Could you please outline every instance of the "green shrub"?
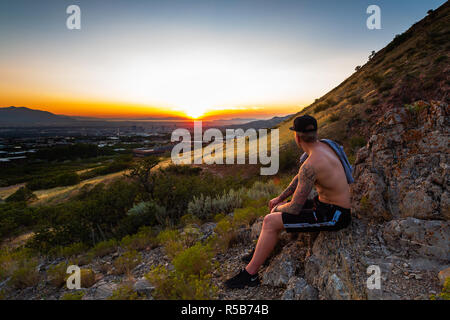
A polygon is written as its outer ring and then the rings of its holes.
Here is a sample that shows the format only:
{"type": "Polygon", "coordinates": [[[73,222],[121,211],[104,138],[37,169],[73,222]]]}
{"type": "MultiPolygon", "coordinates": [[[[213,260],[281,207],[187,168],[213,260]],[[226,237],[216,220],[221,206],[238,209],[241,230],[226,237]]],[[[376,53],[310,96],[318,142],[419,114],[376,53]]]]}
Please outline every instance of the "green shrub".
{"type": "Polygon", "coordinates": [[[192,214],[186,214],[182,216],[180,220],[181,225],[185,226],[195,224],[200,225],[202,222],[198,217],[192,214]]]}
{"type": "Polygon", "coordinates": [[[81,291],[69,292],[65,293],[60,299],[61,300],[82,300],[82,299],[85,294],[85,292],[80,290],[81,291]]]}
{"type": "Polygon", "coordinates": [[[221,213],[227,213],[231,212],[235,208],[242,206],[242,197],[241,192],[232,189],[228,192],[224,193],[221,195],[215,197],[205,196],[202,194],[198,197],[194,197],[192,201],[188,205],[188,213],[196,216],[201,219],[208,219],[212,218],[214,214],[221,213]]]}
{"type": "Polygon", "coordinates": [[[39,219],[39,216],[36,209],[28,207],[25,202],[16,202],[12,201],[14,202],[0,203],[0,239],[11,237],[21,234],[29,230],[30,227],[36,224],[39,219]]]}
{"type": "Polygon", "coordinates": [[[157,243],[163,246],[167,255],[171,258],[173,258],[179,253],[190,245],[198,238],[198,233],[190,235],[188,226],[188,232],[185,236],[181,235],[178,231],[169,229],[164,231],[160,232],[156,238],[157,243]],[[194,236],[194,238],[191,237],[194,236]]]}
{"type": "Polygon", "coordinates": [[[166,209],[160,206],[153,201],[148,201],[144,202],[141,202],[135,205],[129,210],[127,212],[127,218],[124,219],[122,227],[123,231],[122,233],[128,233],[132,234],[137,232],[138,229],[142,226],[152,226],[158,224],[164,225],[166,222],[166,209]]]}
{"type": "Polygon", "coordinates": [[[246,195],[247,199],[255,200],[260,199],[267,199],[272,198],[280,193],[281,193],[282,189],[279,185],[275,184],[274,180],[269,180],[269,181],[265,183],[260,181],[256,181],[252,186],[252,187],[248,189],[245,195],[246,195]]]}
{"type": "Polygon", "coordinates": [[[142,250],[155,247],[158,244],[155,238],[154,233],[152,229],[148,227],[142,227],[137,234],[125,236],[121,241],[120,244],[123,248],[130,250],[142,250]]]}
{"type": "Polygon", "coordinates": [[[67,271],[68,263],[66,262],[61,262],[61,263],[51,266],[47,271],[47,275],[52,285],[59,288],[63,286],[66,282],[68,276],[67,271]]]}
{"type": "Polygon", "coordinates": [[[200,243],[197,243],[189,248],[188,248],[176,255],[172,261],[176,271],[181,274],[188,275],[199,275],[202,273],[208,273],[212,267],[211,260],[213,253],[211,249],[208,245],[204,245],[200,243]]]}
{"type": "Polygon", "coordinates": [[[80,177],[74,172],[66,172],[68,173],[63,173],[52,177],[36,178],[33,179],[26,184],[26,187],[34,191],[34,190],[47,189],[62,186],[69,186],[77,184],[80,182],[80,177]]]}
{"type": "Polygon", "coordinates": [[[26,202],[32,200],[36,200],[37,198],[35,194],[29,189],[25,186],[20,188],[14,193],[8,197],[7,197],[5,201],[8,202],[18,202],[22,201],[26,202]]]}
{"type": "Polygon", "coordinates": [[[81,269],[80,272],[81,287],[84,288],[89,288],[93,285],[95,284],[96,280],[94,271],[90,269],[81,269]]]}
{"type": "Polygon", "coordinates": [[[300,150],[295,141],[290,141],[290,142],[280,148],[279,157],[279,172],[290,172],[294,170],[298,169],[298,161],[300,157],[300,150]]]}
{"type": "Polygon", "coordinates": [[[230,245],[236,236],[236,230],[233,226],[231,219],[225,218],[218,222],[214,230],[217,235],[216,237],[211,238],[211,242],[215,247],[217,251],[224,252],[230,247],[230,245]]]}
{"type": "Polygon", "coordinates": [[[108,297],[108,300],[135,300],[139,298],[139,297],[138,293],[134,291],[133,286],[129,283],[124,283],[120,285],[115,289],[110,297],[108,297]]]}
{"type": "Polygon", "coordinates": [[[63,257],[67,259],[76,257],[77,256],[87,251],[87,246],[83,243],[73,243],[73,244],[63,247],[59,246],[52,249],[49,253],[50,256],[57,257],[63,257]]]}
{"type": "Polygon", "coordinates": [[[102,257],[113,253],[117,251],[118,244],[116,239],[111,239],[110,240],[104,241],[97,243],[94,247],[90,249],[89,254],[93,257],[102,257]]]}
{"type": "Polygon", "coordinates": [[[37,269],[38,264],[36,258],[31,258],[24,260],[20,261],[12,273],[8,284],[17,289],[23,289],[29,287],[36,286],[40,279],[39,273],[37,269]]]}
{"type": "Polygon", "coordinates": [[[129,250],[124,253],[120,256],[114,260],[113,264],[115,268],[117,274],[130,274],[132,270],[133,269],[141,262],[142,258],[140,253],[135,250],[129,250]]]}
{"type": "Polygon", "coordinates": [[[211,283],[211,276],[203,274],[197,275],[187,275],[184,273],[180,274],[174,270],[172,271],[167,270],[164,266],[158,266],[151,269],[151,271],[145,276],[155,287],[154,297],[157,299],[182,300],[203,300],[216,298],[218,288],[211,283]]]}
{"type": "Polygon", "coordinates": [[[26,249],[15,250],[11,250],[6,247],[2,247],[4,248],[0,248],[0,282],[11,276],[15,269],[19,267],[23,263],[24,263],[31,258],[33,258],[31,254],[30,250],[26,249]]]}
{"type": "Polygon", "coordinates": [[[267,205],[260,207],[257,208],[253,207],[246,207],[241,209],[237,209],[234,214],[233,219],[233,223],[235,227],[245,226],[249,227],[258,217],[264,216],[269,213],[267,205]]]}

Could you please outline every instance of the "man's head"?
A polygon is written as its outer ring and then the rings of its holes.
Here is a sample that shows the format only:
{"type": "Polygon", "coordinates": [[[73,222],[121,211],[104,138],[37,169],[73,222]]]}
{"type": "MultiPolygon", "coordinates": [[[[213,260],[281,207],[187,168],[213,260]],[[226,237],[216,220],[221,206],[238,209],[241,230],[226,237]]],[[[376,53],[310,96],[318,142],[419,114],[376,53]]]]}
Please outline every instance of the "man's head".
{"type": "Polygon", "coordinates": [[[293,127],[290,128],[290,130],[295,131],[295,139],[298,146],[302,148],[302,143],[313,143],[318,140],[317,129],[317,121],[314,117],[307,115],[302,116],[298,117],[294,120],[293,127]]]}

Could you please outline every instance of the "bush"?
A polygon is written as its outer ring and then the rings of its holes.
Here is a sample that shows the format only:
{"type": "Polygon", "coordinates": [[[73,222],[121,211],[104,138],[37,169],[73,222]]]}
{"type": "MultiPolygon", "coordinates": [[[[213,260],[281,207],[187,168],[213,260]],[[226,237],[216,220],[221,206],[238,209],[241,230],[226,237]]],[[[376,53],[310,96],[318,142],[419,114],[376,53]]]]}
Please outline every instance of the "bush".
{"type": "Polygon", "coordinates": [[[132,270],[133,269],[141,262],[142,258],[140,253],[135,250],[129,250],[122,254],[120,257],[116,258],[113,264],[116,270],[116,274],[130,274],[132,270]]]}
{"type": "Polygon", "coordinates": [[[231,212],[235,208],[242,206],[242,200],[241,193],[232,189],[231,190],[213,198],[209,196],[204,196],[202,193],[199,197],[195,197],[188,205],[188,213],[196,216],[202,219],[210,219],[214,214],[221,213],[227,213],[231,212]]]}
{"type": "Polygon", "coordinates": [[[129,283],[123,283],[116,289],[115,289],[110,297],[108,297],[108,300],[135,300],[139,297],[138,293],[133,290],[133,286],[129,283]]]}
{"type": "Polygon", "coordinates": [[[143,250],[148,248],[148,247],[152,248],[156,246],[157,242],[153,234],[153,230],[148,227],[144,227],[139,230],[138,234],[125,236],[121,241],[120,244],[123,248],[130,250],[143,250]]]}
{"type": "Polygon", "coordinates": [[[8,284],[12,286],[17,289],[22,289],[34,286],[39,282],[40,278],[39,273],[37,269],[38,264],[36,258],[31,258],[20,261],[12,273],[8,284]]]}
{"type": "Polygon", "coordinates": [[[34,191],[34,190],[47,189],[62,186],[69,186],[77,184],[80,182],[80,178],[77,174],[73,172],[65,173],[53,177],[35,178],[33,179],[26,184],[26,187],[34,191]]]}
{"type": "Polygon", "coordinates": [[[93,257],[102,257],[113,253],[117,251],[118,244],[116,239],[111,239],[110,240],[104,241],[97,243],[94,247],[90,249],[89,254],[93,257]]]}
{"type": "Polygon", "coordinates": [[[26,202],[32,200],[36,200],[37,198],[35,194],[29,189],[25,186],[20,188],[14,193],[8,197],[7,197],[5,201],[8,202],[18,202],[22,201],[26,202]]]}
{"type": "Polygon", "coordinates": [[[258,208],[252,207],[248,207],[236,210],[233,217],[233,223],[235,227],[245,226],[249,227],[258,217],[263,216],[269,213],[268,211],[268,207],[266,205],[258,208]]]}
{"type": "Polygon", "coordinates": [[[66,282],[68,276],[67,271],[68,263],[66,262],[62,262],[60,263],[52,266],[48,268],[47,274],[51,284],[56,287],[59,288],[63,286],[66,282]]]}
{"type": "Polygon", "coordinates": [[[195,224],[200,225],[202,222],[199,218],[192,214],[186,214],[182,216],[180,220],[181,225],[185,226],[195,224]]]}
{"type": "Polygon", "coordinates": [[[180,274],[174,270],[172,271],[167,270],[164,266],[153,267],[146,277],[155,287],[154,297],[158,299],[183,300],[203,300],[216,298],[217,291],[217,287],[211,283],[211,276],[203,274],[199,275],[192,275],[180,274]]]}
{"type": "Polygon", "coordinates": [[[163,246],[164,246],[165,252],[170,258],[174,257],[185,248],[182,242],[181,237],[179,232],[175,230],[164,230],[158,234],[157,239],[156,237],[157,243],[158,243],[163,246]]]}
{"type": "Polygon", "coordinates": [[[36,209],[28,207],[25,202],[10,202],[6,203],[0,204],[0,239],[3,239],[7,237],[12,237],[20,234],[28,230],[28,228],[36,224],[38,219],[38,215],[36,213],[36,209]]]}
{"type": "Polygon", "coordinates": [[[298,169],[298,163],[300,156],[300,150],[295,142],[296,141],[292,141],[281,148],[280,147],[279,160],[279,171],[282,172],[289,172],[298,169]]]}
{"type": "Polygon", "coordinates": [[[49,255],[53,257],[62,257],[67,259],[76,257],[77,256],[87,251],[87,246],[83,243],[78,242],[80,243],[74,243],[70,245],[64,247],[60,246],[56,247],[49,251],[49,255]]]}
{"type": "Polygon", "coordinates": [[[90,190],[70,200],[56,206],[36,208],[36,215],[43,217],[35,228],[36,232],[29,246],[45,254],[58,246],[66,246],[72,243],[81,243],[92,246],[99,242],[114,238],[120,238],[128,234],[136,232],[140,226],[138,224],[147,222],[140,220],[142,217],[128,216],[127,212],[133,205],[137,192],[137,188],[134,184],[123,181],[115,181],[107,187],[102,184],[98,184],[90,190]]]}
{"type": "Polygon", "coordinates": [[[80,272],[81,287],[84,288],[89,288],[93,285],[94,285],[96,281],[95,278],[95,274],[93,270],[89,269],[81,269],[80,272]]]}
{"type": "Polygon", "coordinates": [[[157,224],[166,225],[166,209],[160,206],[153,201],[148,201],[146,202],[141,202],[135,205],[129,210],[127,212],[127,216],[122,223],[121,230],[121,234],[133,234],[137,232],[140,227],[145,226],[153,226],[157,224]]]}
{"type": "Polygon", "coordinates": [[[261,198],[268,199],[273,197],[277,195],[282,191],[279,185],[276,185],[274,181],[272,180],[271,180],[266,183],[259,181],[255,182],[252,187],[247,190],[246,194],[245,194],[248,199],[256,200],[261,198]]]}
{"type": "Polygon", "coordinates": [[[213,253],[210,247],[200,243],[198,243],[176,255],[172,262],[177,272],[184,275],[199,275],[203,273],[207,273],[211,271],[212,267],[211,260],[213,253]]]}
{"type": "Polygon", "coordinates": [[[217,251],[224,252],[230,247],[230,245],[237,235],[236,230],[233,226],[231,219],[225,218],[218,222],[214,230],[217,235],[215,238],[211,238],[211,242],[215,247],[217,251]]]}

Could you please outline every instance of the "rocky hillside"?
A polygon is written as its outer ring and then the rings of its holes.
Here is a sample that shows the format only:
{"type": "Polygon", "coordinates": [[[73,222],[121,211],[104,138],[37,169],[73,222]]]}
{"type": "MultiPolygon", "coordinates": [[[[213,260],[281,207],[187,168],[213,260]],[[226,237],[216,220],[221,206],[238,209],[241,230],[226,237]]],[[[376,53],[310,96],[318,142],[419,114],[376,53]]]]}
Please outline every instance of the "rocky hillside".
{"type": "MultiPolygon", "coordinates": [[[[404,33],[395,37],[387,46],[370,57],[368,62],[363,67],[356,67],[357,71],[338,86],[295,115],[310,114],[318,118],[320,135],[324,137],[332,137],[342,142],[347,149],[353,153],[351,141],[352,136],[364,138],[366,142],[378,125],[378,119],[392,108],[401,106],[420,100],[437,100],[449,103],[450,99],[448,93],[450,86],[450,65],[449,60],[450,44],[448,40],[450,36],[450,2],[446,3],[417,23],[404,33]]],[[[293,138],[289,128],[293,120],[289,120],[279,126],[281,144],[285,144],[293,138]]]]}
{"type": "MultiPolygon", "coordinates": [[[[450,276],[450,169],[450,113],[448,91],[450,85],[449,72],[449,60],[450,4],[447,2],[373,56],[370,61],[342,84],[301,112],[313,114],[319,119],[321,135],[340,140],[346,145],[348,153],[353,154],[355,183],[351,186],[353,222],[348,228],[337,232],[324,232],[291,236],[283,233],[275,251],[260,272],[262,286],[239,290],[225,290],[221,282],[246,265],[239,259],[251,250],[261,228],[262,217],[252,224],[244,224],[235,230],[230,227],[229,221],[238,220],[236,211],[225,216],[218,222],[191,223],[188,229],[182,228],[175,233],[176,240],[160,246],[137,235],[126,240],[128,248],[112,245],[95,248],[95,258],[84,261],[80,258],[73,260],[85,270],[83,288],[80,295],[70,293],[62,286],[66,275],[63,260],[41,260],[37,268],[42,277],[37,281],[27,280],[21,289],[11,290],[6,287],[6,281],[0,284],[0,293],[9,299],[49,299],[74,298],[92,299],[123,298],[157,298],[164,289],[163,272],[152,277],[153,283],[145,275],[157,265],[168,272],[178,268],[182,258],[190,258],[187,253],[172,260],[171,253],[181,241],[190,243],[189,254],[197,254],[199,265],[208,259],[201,246],[212,239],[226,238],[233,232],[226,250],[217,251],[211,258],[212,268],[210,281],[218,288],[215,298],[226,299],[427,299],[441,292],[445,279],[450,276]],[[369,289],[366,283],[370,274],[369,265],[380,268],[381,289],[369,289]],[[38,284],[27,287],[29,282],[38,284]]],[[[288,129],[289,121],[280,126],[280,137],[286,143],[292,137],[288,129]]],[[[181,286],[174,272],[172,282],[181,286]]],[[[201,290],[209,291],[208,283],[201,290]]]]}

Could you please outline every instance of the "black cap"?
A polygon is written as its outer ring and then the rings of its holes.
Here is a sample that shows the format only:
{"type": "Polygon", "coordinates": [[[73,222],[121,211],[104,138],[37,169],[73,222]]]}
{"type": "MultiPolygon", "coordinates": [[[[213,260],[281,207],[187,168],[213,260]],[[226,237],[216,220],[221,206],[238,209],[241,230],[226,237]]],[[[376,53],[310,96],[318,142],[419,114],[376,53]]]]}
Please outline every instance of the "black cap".
{"type": "Polygon", "coordinates": [[[293,127],[290,127],[290,130],[298,132],[304,132],[302,133],[317,131],[317,120],[313,117],[308,115],[304,115],[296,118],[293,123],[293,127]]]}

